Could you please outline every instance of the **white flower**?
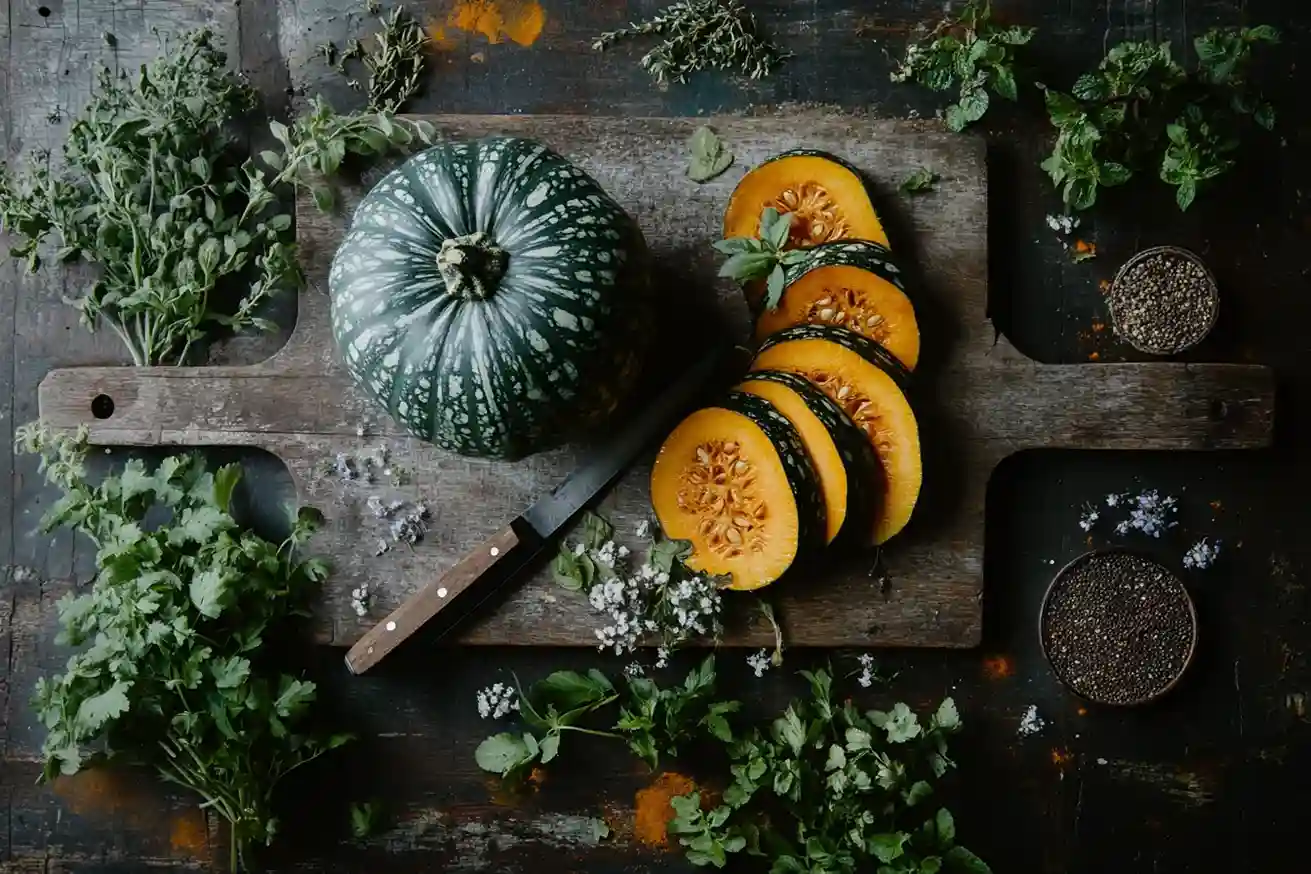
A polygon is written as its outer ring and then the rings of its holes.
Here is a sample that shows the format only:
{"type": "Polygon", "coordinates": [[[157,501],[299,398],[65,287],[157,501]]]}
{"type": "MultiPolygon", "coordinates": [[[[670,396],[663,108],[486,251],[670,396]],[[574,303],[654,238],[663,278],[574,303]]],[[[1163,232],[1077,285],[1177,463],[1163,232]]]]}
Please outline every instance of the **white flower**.
{"type": "Polygon", "coordinates": [[[1184,568],[1204,570],[1212,566],[1220,553],[1221,540],[1211,542],[1204,536],[1190,548],[1183,558],[1184,568]]]}
{"type": "Polygon", "coordinates": [[[861,674],[857,678],[858,684],[863,688],[869,688],[873,685],[874,663],[874,659],[871,654],[865,653],[859,656],[858,660],[862,670],[861,674]]]}
{"type": "Polygon", "coordinates": [[[482,690],[477,693],[477,706],[480,717],[484,719],[500,719],[520,709],[515,688],[499,682],[482,690]]]}
{"type": "Polygon", "coordinates": [[[619,558],[623,558],[627,557],[630,553],[629,547],[623,545],[619,545],[617,549],[617,555],[619,558]]]}
{"type": "Polygon", "coordinates": [[[643,666],[640,663],[634,662],[624,668],[624,674],[630,678],[638,678],[644,676],[645,670],[643,666]]]}
{"type": "Polygon", "coordinates": [[[658,670],[667,667],[670,654],[669,648],[662,646],[657,649],[657,658],[655,666],[658,670]]]}
{"type": "Polygon", "coordinates": [[[1020,736],[1027,737],[1041,732],[1045,727],[1045,721],[1038,714],[1036,705],[1030,705],[1027,709],[1022,718],[1017,732],[1020,736]]]}
{"type": "Polygon", "coordinates": [[[1105,503],[1107,507],[1113,508],[1118,506],[1122,500],[1120,494],[1110,493],[1105,496],[1105,503]]]}
{"type": "Polygon", "coordinates": [[[747,657],[747,664],[753,671],[757,678],[763,677],[764,673],[768,671],[771,665],[769,655],[766,649],[761,648],[758,652],[747,657]]]}
{"type": "Polygon", "coordinates": [[[650,529],[650,524],[649,520],[643,519],[636,527],[636,536],[640,538],[645,538],[649,535],[650,529]]]}
{"type": "Polygon", "coordinates": [[[1079,522],[1079,527],[1086,532],[1090,531],[1100,517],[1100,513],[1095,508],[1088,504],[1085,504],[1084,510],[1079,522]]]}

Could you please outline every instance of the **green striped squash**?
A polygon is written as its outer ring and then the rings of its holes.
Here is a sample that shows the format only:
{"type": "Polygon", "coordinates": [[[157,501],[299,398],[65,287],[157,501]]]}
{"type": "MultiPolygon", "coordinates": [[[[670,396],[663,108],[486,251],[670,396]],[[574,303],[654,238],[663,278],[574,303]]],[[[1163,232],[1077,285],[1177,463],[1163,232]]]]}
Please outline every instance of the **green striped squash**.
{"type": "Polygon", "coordinates": [[[411,433],[446,449],[471,457],[516,458],[547,448],[607,417],[633,385],[639,368],[650,301],[645,243],[634,223],[590,176],[541,144],[526,139],[499,137],[438,145],[412,157],[382,179],[364,198],[333,261],[329,276],[333,332],[347,370],[360,387],[411,433]]]}

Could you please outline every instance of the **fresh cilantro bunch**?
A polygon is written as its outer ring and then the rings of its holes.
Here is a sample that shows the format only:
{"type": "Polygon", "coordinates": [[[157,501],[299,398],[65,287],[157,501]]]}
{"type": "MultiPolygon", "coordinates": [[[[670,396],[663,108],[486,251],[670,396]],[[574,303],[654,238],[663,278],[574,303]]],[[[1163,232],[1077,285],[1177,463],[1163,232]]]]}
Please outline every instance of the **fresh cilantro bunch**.
{"type": "Polygon", "coordinates": [[[989,872],[988,865],[955,841],[955,824],[949,810],[927,806],[934,781],[955,765],[947,756],[947,738],[961,729],[955,704],[948,698],[924,721],[903,702],[891,710],[862,713],[849,701],[839,708],[832,703],[831,677],[826,671],[802,672],[811,686],[811,698],[793,702],[766,730],[754,729],[735,738],[728,747],[732,779],[719,804],[709,808],[696,793],[674,802],[677,815],[670,826],[694,864],[724,867],[730,855],[743,853],[771,858],[773,874],[847,874],[876,870],[884,874],[920,872],[989,872]]]}
{"type": "Polygon", "coordinates": [[[56,262],[84,261],[96,267],[97,275],[81,295],[70,300],[89,328],[107,324],[122,340],[136,365],[185,364],[194,344],[208,339],[216,328],[273,330],[273,324],[255,314],[272,293],[300,285],[289,214],[280,211],[261,170],[241,157],[231,125],[256,107],[256,91],[230,71],[209,30],[198,30],[173,43],[162,41],[161,54],[130,80],[101,69],[92,100],[72,126],[59,163],[48,152],[37,156],[26,173],[18,177],[0,165],[0,226],[21,238],[10,254],[25,259],[33,272],[41,266],[41,244],[53,238],[56,262]],[[247,289],[232,314],[216,306],[216,290],[231,282],[247,289]]]}
{"type": "Polygon", "coordinates": [[[771,310],[778,306],[786,287],[786,268],[806,259],[805,249],[787,249],[792,218],[791,213],[780,213],[771,206],[762,211],[757,237],[736,237],[716,242],[712,245],[718,251],[729,256],[719,271],[720,276],[729,278],[744,286],[753,281],[766,280],[765,306],[771,310]]]}
{"type": "Polygon", "coordinates": [[[992,21],[990,0],[968,0],[958,17],[942,20],[929,32],[908,45],[904,58],[890,76],[894,82],[914,81],[934,91],[957,90],[957,101],[946,108],[943,117],[949,129],[958,132],[985,116],[990,104],[990,92],[1011,101],[1017,100],[1017,83],[1015,74],[1016,48],[1031,42],[1036,28],[1019,26],[1001,27],[992,21]]]}
{"type": "Polygon", "coordinates": [[[1193,203],[1200,184],[1231,169],[1246,120],[1268,130],[1274,127],[1274,109],[1249,85],[1248,70],[1255,46],[1279,42],[1279,32],[1271,26],[1213,29],[1193,41],[1198,63],[1190,72],[1174,59],[1168,43],[1128,42],[1113,47],[1094,70],[1080,75],[1069,93],[1044,88],[1048,113],[1057,133],[1052,153],[1041,165],[1059,189],[1068,210],[1083,210],[1095,205],[1100,188],[1118,186],[1155,164],[1159,178],[1175,188],[1177,205],[1184,211],[1193,203]]]}
{"type": "Polygon", "coordinates": [[[274,544],[239,526],[229,508],[242,468],[230,464],[210,474],[196,456],[170,456],[152,471],[136,460],[96,484],[87,479],[85,433],[72,438],[28,425],[18,432],[19,449],[39,453],[46,478],[65,492],[43,522],[49,528],[65,524],[85,534],[96,547],[97,575],[86,592],[59,600],[60,643],[77,648],[62,674],[38,680],[33,703],[47,735],[43,745],[44,779],[75,773],[104,759],[152,767],[161,777],[198,793],[207,807],[229,822],[233,871],[238,870],[253,843],[270,843],[278,827],[272,808],[272,793],[281,777],[350,739],[346,735],[319,736],[305,730],[316,685],[276,671],[265,649],[286,630],[288,620],[303,613],[328,571],[319,559],[300,560],[295,553],[314,527],[314,515],[303,510],[286,542],[274,544]]]}
{"type": "Polygon", "coordinates": [[[615,702],[618,696],[613,685],[605,675],[594,669],[585,674],[569,671],[558,671],[533,684],[526,692],[519,690],[519,717],[531,730],[518,734],[507,732],[498,734],[483,741],[475,750],[475,760],[480,768],[513,781],[525,778],[535,765],[546,765],[558,756],[561,739],[567,731],[603,737],[619,737],[614,733],[584,727],[577,724],[585,717],[615,702]]]}

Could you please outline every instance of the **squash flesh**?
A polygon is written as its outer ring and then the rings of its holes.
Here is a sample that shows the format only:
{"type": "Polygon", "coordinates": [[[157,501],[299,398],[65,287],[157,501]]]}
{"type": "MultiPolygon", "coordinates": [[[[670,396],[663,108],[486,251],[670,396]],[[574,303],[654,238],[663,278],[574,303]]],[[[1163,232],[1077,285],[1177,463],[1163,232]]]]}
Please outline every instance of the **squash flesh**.
{"type": "Polygon", "coordinates": [[[859,175],[836,161],[817,155],[791,155],[770,160],[748,172],[733,191],[725,216],[725,237],[758,237],[760,213],[768,206],[793,215],[788,248],[804,248],[838,239],[866,239],[888,246],[887,235],[859,175]]]}
{"type": "Polygon", "coordinates": [[[883,504],[876,523],[875,542],[881,544],[900,532],[910,520],[922,485],[922,466],[917,422],[903,392],[892,377],[854,351],[824,339],[796,339],[779,343],[762,351],[752,363],[751,370],[783,370],[804,376],[840,405],[866,434],[877,453],[885,478],[883,504]]]}
{"type": "Polygon", "coordinates": [[[826,512],[825,543],[832,543],[841,530],[848,512],[848,473],[831,435],[819,419],[807,406],[803,398],[785,385],[763,380],[748,380],[738,385],[737,389],[760,397],[769,402],[793,424],[802,439],[820,481],[826,512]]]}
{"type": "Polygon", "coordinates": [[[693,570],[732,577],[732,589],[753,589],[772,583],[792,565],[800,549],[798,512],[787,474],[770,439],[763,430],[744,415],[716,406],[691,413],[669,436],[657,454],[651,476],[652,507],[667,537],[691,541],[694,549],[685,562],[693,570]]]}
{"type": "Polygon", "coordinates": [[[777,309],[761,312],[756,325],[756,337],[758,344],[776,332],[800,324],[826,324],[849,329],[880,344],[910,370],[915,369],[920,351],[920,334],[914,308],[908,296],[881,276],[854,266],[834,265],[811,270],[788,286],[777,309]]]}

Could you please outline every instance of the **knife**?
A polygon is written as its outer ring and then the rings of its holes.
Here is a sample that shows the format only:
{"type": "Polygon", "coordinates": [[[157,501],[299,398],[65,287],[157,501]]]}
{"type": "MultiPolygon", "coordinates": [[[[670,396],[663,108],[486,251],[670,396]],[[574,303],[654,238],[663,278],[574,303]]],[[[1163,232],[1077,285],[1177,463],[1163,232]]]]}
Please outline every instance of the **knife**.
{"type": "Polygon", "coordinates": [[[447,634],[507,585],[589,502],[608,487],[656,437],[664,435],[714,373],[723,353],[717,348],[709,352],[586,457],[585,463],[554,489],[456,563],[440,577],[424,586],[360,639],[345,655],[346,666],[354,675],[365,673],[426,624],[435,640],[447,634]]]}

